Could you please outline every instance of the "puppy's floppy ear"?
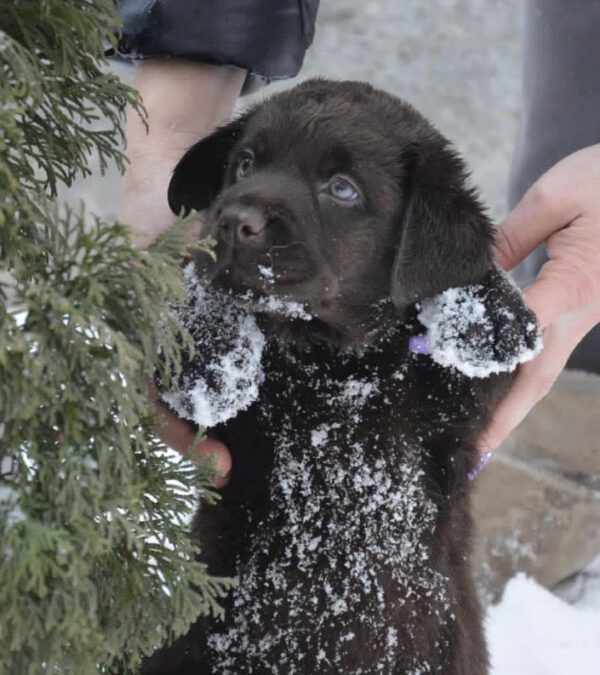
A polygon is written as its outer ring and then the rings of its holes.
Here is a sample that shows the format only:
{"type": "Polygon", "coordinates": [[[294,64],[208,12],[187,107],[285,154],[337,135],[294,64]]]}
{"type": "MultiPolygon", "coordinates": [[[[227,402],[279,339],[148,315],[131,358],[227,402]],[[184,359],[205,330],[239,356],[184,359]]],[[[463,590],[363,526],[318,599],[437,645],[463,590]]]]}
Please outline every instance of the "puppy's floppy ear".
{"type": "Polygon", "coordinates": [[[212,134],[198,142],[190,148],[176,166],[171,179],[168,190],[168,200],[171,210],[179,215],[182,209],[187,213],[192,209],[199,210],[207,208],[221,191],[223,184],[224,176],[230,153],[243,131],[250,115],[248,113],[219,128],[212,134]]]}
{"type": "Polygon", "coordinates": [[[450,287],[464,286],[482,279],[492,264],[493,230],[473,190],[466,186],[467,175],[463,162],[449,146],[448,142],[440,136],[434,134],[424,142],[416,144],[405,153],[406,180],[404,189],[405,199],[400,226],[400,240],[393,267],[391,286],[392,301],[398,310],[423,298],[432,296],[450,287]]]}

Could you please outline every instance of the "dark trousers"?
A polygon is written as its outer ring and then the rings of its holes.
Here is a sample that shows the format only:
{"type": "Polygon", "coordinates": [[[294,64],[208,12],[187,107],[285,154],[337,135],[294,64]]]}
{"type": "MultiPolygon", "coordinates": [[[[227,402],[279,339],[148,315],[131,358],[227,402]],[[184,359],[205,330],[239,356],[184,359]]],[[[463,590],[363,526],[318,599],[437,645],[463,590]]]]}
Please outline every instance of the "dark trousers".
{"type": "MultiPolygon", "coordinates": [[[[536,179],[560,159],[577,150],[600,142],[600,0],[528,0],[526,8],[523,79],[523,106],[509,186],[509,208],[513,207],[536,179]]],[[[600,373],[600,326],[596,326],[577,348],[566,367],[600,373]]],[[[540,247],[515,269],[514,277],[521,287],[530,284],[540,268],[547,259],[545,247],[540,247]]]]}

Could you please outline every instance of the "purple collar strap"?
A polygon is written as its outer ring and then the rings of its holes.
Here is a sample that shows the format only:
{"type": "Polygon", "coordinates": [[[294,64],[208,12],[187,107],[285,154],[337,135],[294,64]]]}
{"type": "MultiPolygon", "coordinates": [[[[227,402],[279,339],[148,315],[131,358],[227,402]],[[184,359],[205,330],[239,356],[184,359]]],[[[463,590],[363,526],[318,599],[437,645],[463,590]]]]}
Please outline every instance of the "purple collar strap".
{"type": "Polygon", "coordinates": [[[415,353],[420,354],[430,354],[430,349],[425,335],[417,335],[415,336],[411,336],[409,340],[409,350],[415,353]]]}

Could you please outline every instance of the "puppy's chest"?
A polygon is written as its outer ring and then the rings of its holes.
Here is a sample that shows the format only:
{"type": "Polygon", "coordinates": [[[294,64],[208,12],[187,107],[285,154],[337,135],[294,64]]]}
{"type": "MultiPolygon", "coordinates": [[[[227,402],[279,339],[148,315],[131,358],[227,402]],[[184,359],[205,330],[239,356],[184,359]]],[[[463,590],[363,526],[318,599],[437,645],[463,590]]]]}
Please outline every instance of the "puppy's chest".
{"type": "Polygon", "coordinates": [[[352,355],[322,355],[318,358],[278,350],[266,352],[264,363],[265,378],[259,403],[258,412],[267,429],[273,429],[276,423],[287,425],[297,432],[310,426],[313,431],[323,425],[329,425],[331,432],[343,428],[347,441],[355,431],[363,436],[376,426],[385,431],[391,424],[396,426],[403,420],[410,363],[408,359],[398,357],[388,362],[384,359],[362,358],[352,355]]]}
{"type": "MultiPolygon", "coordinates": [[[[268,392],[258,409],[258,422],[265,430],[273,451],[273,461],[269,483],[270,517],[312,539],[308,550],[317,549],[317,538],[326,536],[334,540],[341,526],[345,531],[344,541],[351,539],[349,525],[354,526],[353,535],[363,540],[367,529],[371,530],[370,550],[374,553],[396,543],[389,536],[395,523],[418,521],[417,510],[427,503],[423,490],[423,449],[419,447],[407,409],[404,383],[410,366],[404,361],[379,368],[342,359],[316,363],[299,360],[287,354],[282,365],[280,353],[272,362],[266,361],[265,388],[268,392]],[[389,523],[391,530],[383,534],[389,523]]],[[[310,563],[299,558],[303,545],[298,548],[298,566],[302,567],[310,563]]]]}
{"type": "Polygon", "coordinates": [[[250,514],[254,521],[248,549],[238,559],[239,586],[234,593],[231,622],[227,630],[215,633],[209,641],[222,670],[278,662],[274,672],[301,672],[300,659],[329,672],[392,672],[397,653],[396,646],[415,638],[410,612],[415,603],[426,602],[432,613],[448,610],[444,577],[431,567],[431,542],[436,529],[437,507],[426,493],[422,450],[398,430],[396,415],[384,411],[394,403],[380,373],[366,369],[344,372],[344,368],[319,368],[289,363],[282,370],[274,367],[267,371],[265,385],[270,394],[258,413],[269,432],[273,450],[268,513],[250,514]],[[360,670],[357,644],[370,644],[372,662],[360,670]],[[313,625],[314,631],[307,635],[306,626],[313,625]]]}

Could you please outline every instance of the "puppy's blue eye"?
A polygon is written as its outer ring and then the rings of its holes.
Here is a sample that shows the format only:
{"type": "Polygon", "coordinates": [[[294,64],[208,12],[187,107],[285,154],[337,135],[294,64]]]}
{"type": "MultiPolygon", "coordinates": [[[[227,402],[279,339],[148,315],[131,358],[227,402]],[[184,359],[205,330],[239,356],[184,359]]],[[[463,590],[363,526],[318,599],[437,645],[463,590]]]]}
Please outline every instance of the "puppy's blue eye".
{"type": "Polygon", "coordinates": [[[236,174],[238,178],[245,177],[250,174],[253,168],[254,162],[254,154],[249,150],[245,150],[247,151],[242,152],[238,160],[236,174]]]}
{"type": "Polygon", "coordinates": [[[352,201],[358,198],[359,195],[357,190],[349,180],[336,176],[329,182],[329,190],[332,195],[338,199],[344,201],[352,201]]]}

